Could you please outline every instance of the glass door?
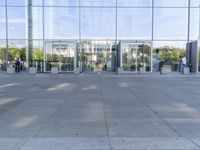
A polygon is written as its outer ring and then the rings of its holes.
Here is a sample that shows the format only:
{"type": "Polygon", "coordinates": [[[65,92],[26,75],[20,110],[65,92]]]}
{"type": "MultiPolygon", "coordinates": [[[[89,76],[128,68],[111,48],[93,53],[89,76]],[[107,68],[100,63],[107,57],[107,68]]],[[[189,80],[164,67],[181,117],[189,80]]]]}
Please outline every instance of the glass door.
{"type": "Polygon", "coordinates": [[[81,66],[83,72],[84,71],[112,71],[113,66],[111,65],[115,65],[112,62],[113,57],[112,50],[113,42],[111,41],[101,41],[93,40],[95,41],[90,40],[92,41],[83,41],[81,44],[81,50],[79,54],[79,66],[81,66]]]}
{"type": "Polygon", "coordinates": [[[60,73],[61,72],[72,72],[74,69],[74,61],[76,45],[75,42],[59,41],[48,41],[46,42],[45,43],[45,70],[46,72],[50,72],[52,67],[57,67],[60,73]]]}
{"type": "Polygon", "coordinates": [[[145,71],[150,71],[151,69],[151,43],[145,42],[129,42],[123,41],[120,43],[121,51],[121,55],[122,62],[121,60],[121,65],[124,71],[133,72],[138,72],[140,67],[143,67],[147,70],[145,71]]]}

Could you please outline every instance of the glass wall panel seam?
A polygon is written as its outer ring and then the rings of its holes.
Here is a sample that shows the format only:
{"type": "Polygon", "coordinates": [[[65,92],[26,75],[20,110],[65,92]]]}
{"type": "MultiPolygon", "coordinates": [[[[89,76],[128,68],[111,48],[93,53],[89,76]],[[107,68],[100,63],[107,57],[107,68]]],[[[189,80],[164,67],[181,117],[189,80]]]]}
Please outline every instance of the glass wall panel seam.
{"type": "Polygon", "coordinates": [[[188,0],[188,25],[187,38],[188,44],[190,40],[190,0],[188,0]]]}
{"type": "Polygon", "coordinates": [[[8,15],[7,4],[7,0],[5,0],[5,8],[6,6],[5,11],[6,17],[5,15],[6,19],[6,64],[8,64],[8,55],[9,51],[8,44],[8,15]]]}

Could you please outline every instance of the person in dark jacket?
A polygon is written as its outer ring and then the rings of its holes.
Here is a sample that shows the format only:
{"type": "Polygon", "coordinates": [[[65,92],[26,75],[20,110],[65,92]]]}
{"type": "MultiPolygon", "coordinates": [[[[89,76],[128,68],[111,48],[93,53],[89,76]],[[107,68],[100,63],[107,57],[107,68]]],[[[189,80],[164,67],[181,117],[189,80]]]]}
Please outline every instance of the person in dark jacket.
{"type": "Polygon", "coordinates": [[[16,73],[20,73],[20,60],[21,62],[20,57],[16,57],[15,60],[15,71],[16,73]]]}

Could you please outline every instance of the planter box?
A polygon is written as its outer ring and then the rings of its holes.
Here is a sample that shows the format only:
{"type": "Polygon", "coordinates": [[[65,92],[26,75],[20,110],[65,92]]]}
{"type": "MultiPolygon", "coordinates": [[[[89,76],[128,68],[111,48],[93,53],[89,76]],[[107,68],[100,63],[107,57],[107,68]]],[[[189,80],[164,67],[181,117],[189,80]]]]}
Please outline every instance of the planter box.
{"type": "Polygon", "coordinates": [[[190,71],[189,67],[184,67],[182,70],[182,74],[189,74],[190,72],[190,71]]]}
{"type": "Polygon", "coordinates": [[[58,72],[58,67],[52,67],[51,69],[51,73],[54,74],[58,74],[59,70],[58,72]]]}
{"type": "Polygon", "coordinates": [[[144,67],[140,67],[139,70],[139,74],[145,74],[146,72],[146,68],[144,67]]]}
{"type": "Polygon", "coordinates": [[[80,68],[78,67],[76,68],[74,68],[74,74],[78,75],[79,73],[80,75],[80,68]]]}
{"type": "Polygon", "coordinates": [[[29,74],[36,74],[37,72],[37,71],[36,67],[29,67],[29,74]]]}
{"type": "Polygon", "coordinates": [[[11,66],[7,67],[7,73],[10,74],[14,74],[15,72],[15,68],[11,66]]]}

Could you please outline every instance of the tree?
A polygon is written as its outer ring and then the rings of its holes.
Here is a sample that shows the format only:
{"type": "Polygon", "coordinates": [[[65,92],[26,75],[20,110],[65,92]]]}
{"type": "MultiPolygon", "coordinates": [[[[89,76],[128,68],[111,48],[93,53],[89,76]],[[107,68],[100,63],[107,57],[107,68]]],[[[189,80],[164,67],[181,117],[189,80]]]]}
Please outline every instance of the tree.
{"type": "Polygon", "coordinates": [[[169,62],[176,62],[180,59],[179,58],[183,57],[186,53],[186,51],[184,49],[175,47],[163,46],[165,47],[160,47],[153,50],[154,54],[154,58],[155,60],[156,49],[160,50],[159,51],[159,59],[160,61],[169,62]]]}

